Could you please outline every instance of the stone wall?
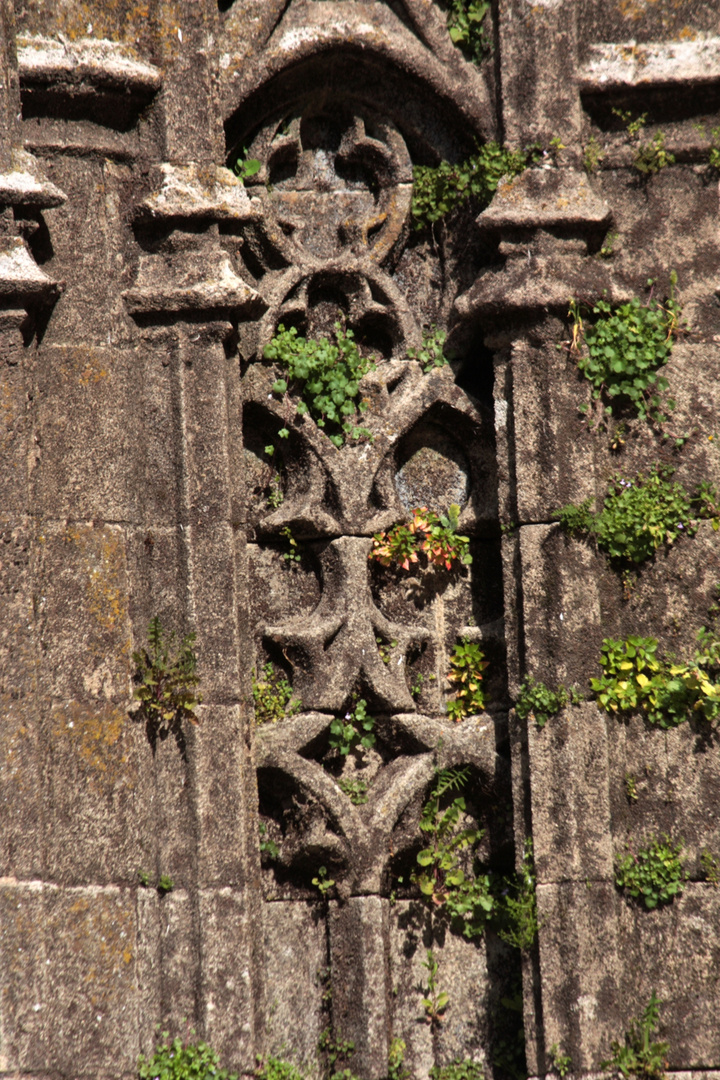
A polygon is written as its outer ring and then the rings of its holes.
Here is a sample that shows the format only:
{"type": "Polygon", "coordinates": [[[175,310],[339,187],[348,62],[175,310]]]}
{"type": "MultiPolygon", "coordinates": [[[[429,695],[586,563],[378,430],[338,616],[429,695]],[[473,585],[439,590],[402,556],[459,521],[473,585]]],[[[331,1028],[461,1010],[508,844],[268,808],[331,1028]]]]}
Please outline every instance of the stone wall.
{"type": "Polygon", "coordinates": [[[719,771],[715,730],[699,719],[668,730],[602,713],[591,700],[565,709],[542,729],[512,709],[525,676],[588,689],[604,637],[657,636],[663,649],[689,657],[720,580],[720,534],[705,520],[695,537],[661,549],[629,587],[592,543],[569,538],[552,519],[560,505],[603,496],[612,477],[668,463],[685,486],[719,479],[718,175],[708,162],[713,127],[720,127],[720,18],[715,0],[497,0],[485,17],[485,58],[473,64],[449,38],[445,9],[427,0],[0,0],[0,583],[0,1076],[130,1078],[161,1027],[205,1037],[236,1072],[252,1075],[258,1054],[290,1058],[310,1077],[324,1076],[323,1031],[356,1044],[349,1066],[363,1080],[383,1080],[392,1039],[402,1038],[412,1080],[456,1059],[475,1060],[492,1080],[550,1073],[555,1044],[579,1074],[593,1073],[656,990],[673,1072],[720,1070],[720,893],[703,877],[701,853],[720,855],[719,771]],[[568,347],[568,298],[614,301],[667,294],[674,269],[685,322],[666,369],[676,404],[669,439],[641,420],[592,431],[580,410],[590,396],[568,347]],[[501,880],[511,881],[531,838],[537,878],[538,938],[520,951],[492,930],[468,941],[422,901],[410,879],[422,842],[417,823],[440,769],[468,767],[466,817],[484,830],[477,857],[501,880]],[[338,316],[377,365],[362,380],[365,434],[337,446],[274,385],[280,372],[262,353],[281,323],[311,337],[332,334],[338,316]],[[433,228],[417,229],[411,215],[413,167],[462,160],[489,140],[541,148],[532,168],[502,184],[482,213],[471,202],[433,228]],[[194,631],[203,698],[197,724],[148,725],[133,701],[138,651],[154,615],[180,636],[194,631]],[[393,572],[369,558],[374,537],[422,506],[440,514],[457,502],[473,562],[461,569],[393,572]],[[680,898],[651,912],[630,903],[614,885],[614,854],[659,832],[682,840],[688,880],[680,898]],[[486,658],[486,710],[454,724],[447,715],[449,663],[458,638],[481,645],[486,658]],[[662,132],[675,161],[651,177],[637,174],[634,148],[613,109],[647,114],[646,141],[662,132]],[[343,756],[332,750],[328,726],[361,698],[375,721],[375,745],[343,756]],[[256,724],[252,689],[269,663],[302,703],[277,723],[256,724]],[[433,325],[448,331],[454,360],[427,373],[409,357],[433,325]],[[441,1021],[426,1022],[427,948],[450,999],[441,1021]],[[245,155],[260,165],[244,186],[230,167],[245,155]],[[584,169],[591,138],[604,152],[596,170],[584,169]],[[318,892],[321,865],[334,886],[318,892]]]}

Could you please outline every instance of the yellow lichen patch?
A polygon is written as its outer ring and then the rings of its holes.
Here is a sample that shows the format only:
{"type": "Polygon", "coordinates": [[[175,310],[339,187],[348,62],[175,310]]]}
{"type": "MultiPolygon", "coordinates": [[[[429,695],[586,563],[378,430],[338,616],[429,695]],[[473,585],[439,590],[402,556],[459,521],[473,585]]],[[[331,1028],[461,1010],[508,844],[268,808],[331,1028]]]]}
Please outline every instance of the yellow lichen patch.
{"type": "Polygon", "coordinates": [[[90,1005],[94,1008],[108,1005],[115,995],[127,991],[127,980],[133,978],[131,964],[135,939],[135,929],[133,912],[121,896],[108,891],[91,896],[79,895],[66,907],[62,902],[56,906],[54,923],[64,939],[65,946],[82,959],[81,969],[83,981],[88,988],[90,1005]],[[122,979],[123,986],[118,985],[117,979],[122,979]]]}
{"type": "Polygon", "coordinates": [[[137,784],[132,756],[131,733],[127,713],[109,704],[96,705],[72,701],[54,709],[52,715],[52,736],[65,746],[70,748],[77,761],[80,770],[87,776],[88,782],[93,789],[103,794],[122,789],[132,792],[137,784]]]}
{"type": "MultiPolygon", "coordinates": [[[[87,581],[87,610],[99,629],[114,630],[128,627],[128,604],[125,551],[122,534],[118,529],[111,527],[95,528],[91,526],[69,526],[65,533],[65,541],[77,547],[81,556],[87,581]]],[[[122,654],[127,655],[131,647],[129,637],[122,647],[122,654]]]]}
{"type": "Polygon", "coordinates": [[[92,348],[84,348],[80,349],[70,348],[65,351],[65,361],[60,368],[61,374],[65,380],[77,382],[85,389],[106,379],[110,374],[107,354],[102,353],[92,348]]]}

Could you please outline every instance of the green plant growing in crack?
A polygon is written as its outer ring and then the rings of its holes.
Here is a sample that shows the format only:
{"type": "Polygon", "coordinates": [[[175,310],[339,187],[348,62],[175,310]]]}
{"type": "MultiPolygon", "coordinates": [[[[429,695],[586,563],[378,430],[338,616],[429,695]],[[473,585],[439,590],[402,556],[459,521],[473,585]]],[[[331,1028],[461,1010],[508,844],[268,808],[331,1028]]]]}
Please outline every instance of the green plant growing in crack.
{"type": "Polygon", "coordinates": [[[543,728],[551,717],[556,715],[564,708],[570,704],[575,705],[581,704],[584,699],[577,689],[572,686],[569,690],[561,683],[556,691],[550,690],[542,681],[536,681],[528,675],[521,686],[519,694],[515,704],[516,713],[520,719],[530,718],[534,721],[539,729],[543,728]]]}
{"type": "Polygon", "coordinates": [[[599,171],[600,165],[605,156],[605,153],[601,145],[594,136],[591,136],[588,141],[583,147],[583,156],[582,160],[585,171],[589,176],[599,171]]]}
{"type": "Polygon", "coordinates": [[[549,1049],[549,1056],[552,1069],[562,1080],[568,1075],[572,1068],[572,1062],[570,1056],[563,1053],[558,1044],[554,1042],[549,1049]]]}
{"type": "Polygon", "coordinates": [[[469,551],[469,537],[459,534],[460,505],[451,503],[445,515],[438,515],[424,507],[413,509],[410,524],[401,523],[395,526],[391,530],[374,534],[372,547],[368,556],[386,567],[409,570],[413,564],[435,566],[450,571],[472,563],[472,557],[469,551]]]}
{"type": "Polygon", "coordinates": [[[352,710],[348,711],[343,718],[336,718],[331,722],[329,730],[329,744],[331,748],[338,751],[340,755],[346,756],[354,749],[359,747],[364,750],[370,749],[375,745],[376,739],[374,733],[375,719],[368,714],[366,699],[359,699],[352,710]]]}
{"type": "Polygon", "coordinates": [[[353,1041],[344,1039],[341,1035],[334,1036],[329,1027],[321,1033],[318,1044],[318,1048],[325,1058],[330,1074],[330,1080],[356,1080],[348,1065],[355,1051],[355,1045],[353,1041]]]}
{"type": "Polygon", "coordinates": [[[450,1064],[442,1066],[433,1066],[429,1072],[430,1080],[484,1080],[484,1073],[482,1067],[476,1062],[469,1059],[457,1059],[450,1064]]]}
{"type": "Polygon", "coordinates": [[[480,936],[496,910],[496,901],[491,890],[491,880],[488,874],[467,874],[461,865],[460,858],[462,852],[475,848],[483,836],[483,831],[475,826],[463,826],[460,819],[466,812],[466,800],[460,793],[469,781],[470,768],[441,769],[436,776],[436,782],[422,810],[419,825],[428,840],[428,846],[419,851],[416,857],[419,869],[414,871],[411,878],[418,886],[423,897],[434,910],[443,909],[466,938],[480,936]]]}
{"type": "Polygon", "coordinates": [[[400,1038],[395,1037],[391,1041],[388,1054],[388,1065],[387,1080],[410,1080],[410,1072],[405,1068],[404,1063],[406,1048],[406,1043],[400,1038]]]}
{"type": "Polygon", "coordinates": [[[491,39],[486,28],[486,17],[490,10],[489,0],[443,0],[442,5],[447,12],[446,24],[452,43],[461,50],[468,60],[479,66],[491,52],[491,39]]]}
{"type": "Polygon", "coordinates": [[[408,359],[414,360],[421,364],[425,374],[429,374],[432,370],[447,366],[451,358],[447,352],[445,343],[447,336],[446,332],[432,324],[429,329],[423,329],[423,336],[422,345],[418,348],[412,348],[407,351],[408,359]]]}
{"type": "Polygon", "coordinates": [[[720,884],[720,859],[707,848],[701,851],[700,856],[700,860],[701,870],[705,881],[716,889],[720,884]]]}
{"type": "Polygon", "coordinates": [[[679,482],[671,482],[674,471],[671,467],[654,465],[648,474],[639,473],[632,478],[615,474],[599,512],[592,512],[590,498],[579,504],[569,504],[557,511],[553,516],[570,536],[591,537],[618,567],[637,566],[652,558],[662,545],[670,546],[683,536],[692,537],[697,533],[699,519],[712,519],[716,529],[718,496],[712,485],[704,484],[691,494],[679,482]]]}
{"type": "Polygon", "coordinates": [[[665,133],[658,130],[650,141],[639,145],[637,152],[633,161],[633,167],[642,177],[647,179],[668,166],[676,163],[676,157],[665,148],[665,133]]]}
{"type": "Polygon", "coordinates": [[[541,158],[542,151],[538,143],[523,149],[509,150],[493,140],[479,147],[476,153],[462,162],[455,164],[445,161],[436,166],[417,165],[413,169],[413,189],[411,211],[416,229],[422,229],[441,220],[469,200],[473,200],[479,211],[489,204],[502,178],[517,176],[541,158]]]}
{"type": "Polygon", "coordinates": [[[663,1080],[667,1066],[667,1057],[670,1048],[667,1042],[654,1042],[653,1037],[659,1026],[659,1014],[661,1002],[653,990],[649,1001],[640,1018],[632,1020],[623,1042],[615,1041],[611,1043],[612,1057],[600,1064],[601,1070],[610,1070],[628,1080],[632,1077],[637,1077],[641,1080],[663,1080]]]}
{"type": "Polygon", "coordinates": [[[292,1063],[276,1057],[270,1056],[264,1057],[258,1056],[255,1074],[258,1080],[305,1080],[304,1074],[292,1063]]]}
{"type": "Polygon", "coordinates": [[[498,936],[512,946],[523,951],[530,950],[535,940],[539,927],[536,894],[536,877],[535,873],[532,838],[526,838],[524,846],[521,867],[514,880],[506,880],[507,893],[499,910],[499,919],[498,936]]]}
{"type": "Polygon", "coordinates": [[[655,838],[646,846],[633,851],[628,842],[625,854],[617,854],[615,862],[615,884],[633,899],[643,903],[647,909],[654,909],[660,905],[670,903],[683,892],[683,884],[686,878],[680,858],[683,848],[682,843],[674,844],[667,833],[655,838]]]}
{"type": "Polygon", "coordinates": [[[330,889],[334,887],[335,881],[329,877],[326,866],[320,866],[316,876],[312,878],[312,883],[319,891],[322,898],[325,899],[330,889]]]}
{"type": "Polygon", "coordinates": [[[431,949],[426,950],[426,960],[421,962],[423,967],[427,970],[427,987],[425,991],[426,996],[422,997],[422,1004],[425,1011],[425,1019],[432,1027],[440,1024],[444,1018],[444,1013],[449,1003],[449,994],[439,989],[438,982],[439,965],[431,949]]]}
{"type": "Polygon", "coordinates": [[[301,700],[293,695],[293,689],[286,677],[280,672],[276,671],[271,661],[262,666],[260,677],[256,678],[254,670],[252,680],[252,692],[255,710],[256,724],[273,723],[298,713],[302,706],[301,700]]]}
{"type": "Polygon", "coordinates": [[[697,636],[698,645],[692,661],[688,663],[658,656],[658,639],[632,636],[624,640],[604,639],[601,650],[602,675],[589,681],[599,707],[611,715],[641,713],[650,724],[666,729],[679,726],[694,715],[711,723],[720,716],[720,640],[714,630],[702,627],[697,636]]]}
{"type": "Polygon", "coordinates": [[[149,728],[155,737],[171,730],[178,730],[182,720],[186,719],[196,725],[200,722],[194,710],[203,699],[197,691],[200,681],[197,671],[197,657],[193,648],[195,633],[184,636],[177,647],[175,634],[165,630],[157,615],[150,620],[147,633],[148,646],[132,654],[136,669],[136,678],[140,685],[135,688],[133,696],[140,702],[135,715],[144,717],[149,728]]]}
{"type": "Polygon", "coordinates": [[[484,688],[482,684],[483,672],[488,666],[479,644],[464,636],[456,643],[450,661],[450,671],[447,677],[456,689],[455,697],[447,703],[447,714],[453,721],[458,722],[468,716],[474,715],[484,710],[485,706],[484,688]]]}
{"type": "Polygon", "coordinates": [[[613,114],[618,117],[625,127],[627,140],[634,149],[635,153],[632,164],[634,168],[644,180],[656,174],[666,167],[675,163],[675,156],[665,149],[665,134],[660,129],[649,142],[643,142],[640,137],[647,122],[647,113],[634,117],[630,111],[624,111],[618,108],[613,108],[613,114]]]}
{"type": "MultiPolygon", "coordinates": [[[[340,322],[335,322],[334,341],[325,337],[314,340],[299,336],[296,327],[285,328],[281,323],[272,340],[264,346],[263,354],[265,358],[278,364],[287,373],[287,378],[278,378],[273,385],[273,393],[282,398],[289,394],[297,397],[296,416],[303,417],[309,414],[320,429],[325,430],[330,441],[340,449],[348,439],[371,438],[370,432],[356,423],[358,416],[366,410],[368,404],[361,398],[359,383],[363,376],[375,369],[374,360],[361,356],[352,329],[345,330],[340,322]]],[[[284,426],[278,433],[279,437],[289,438],[289,430],[284,426]]]]}
{"type": "Polygon", "coordinates": [[[303,548],[293,534],[290,526],[286,525],[281,529],[280,534],[287,543],[288,548],[283,554],[283,559],[292,566],[299,564],[302,560],[303,554],[303,548]]]}
{"type": "MultiPolygon", "coordinates": [[[[645,304],[637,296],[625,303],[614,306],[604,299],[598,300],[591,310],[594,320],[583,317],[583,305],[577,300],[571,300],[568,314],[572,321],[572,337],[569,348],[579,370],[592,385],[592,404],[604,405],[604,415],[609,416],[616,408],[624,408],[633,412],[641,419],[661,424],[667,420],[667,414],[676,405],[672,399],[662,400],[661,396],[668,388],[667,379],[658,372],[667,362],[680,327],[681,307],[674,297],[677,276],[673,270],[670,276],[670,295],[664,303],[650,297],[645,304]]],[[[590,405],[585,404],[579,407],[594,426],[590,405]]]]}
{"type": "Polygon", "coordinates": [[[259,160],[248,157],[246,148],[243,148],[238,156],[231,166],[234,173],[244,184],[245,180],[254,176],[260,171],[261,163],[259,160]]]}
{"type": "Polygon", "coordinates": [[[350,800],[353,805],[365,805],[368,801],[368,796],[369,784],[361,778],[346,778],[340,777],[337,782],[341,790],[350,800]]]}
{"type": "Polygon", "coordinates": [[[230,1074],[228,1070],[220,1067],[218,1054],[204,1041],[190,1042],[190,1038],[195,1036],[196,1032],[191,1028],[186,1041],[176,1036],[170,1043],[168,1031],[162,1032],[161,1041],[150,1058],[140,1055],[137,1068],[138,1080],[238,1080],[237,1074],[230,1074]]]}
{"type": "Polygon", "coordinates": [[[267,826],[262,820],[259,824],[259,848],[262,856],[266,856],[269,860],[273,861],[278,859],[280,855],[280,848],[268,835],[267,826]]]}

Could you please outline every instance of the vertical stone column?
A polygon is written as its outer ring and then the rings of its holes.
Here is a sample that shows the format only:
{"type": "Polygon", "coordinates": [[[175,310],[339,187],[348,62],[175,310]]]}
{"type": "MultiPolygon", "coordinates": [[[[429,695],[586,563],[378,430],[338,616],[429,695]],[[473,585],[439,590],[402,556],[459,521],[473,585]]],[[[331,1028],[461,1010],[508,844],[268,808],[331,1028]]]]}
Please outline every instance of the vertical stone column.
{"type": "Polygon", "coordinates": [[[581,110],[576,84],[577,44],[577,4],[572,0],[501,0],[499,7],[500,70],[502,115],[502,123],[505,139],[510,146],[522,146],[537,139],[546,147],[552,137],[559,137],[568,147],[577,142],[580,130],[581,110]]]}
{"type": "MultiPolygon", "coordinates": [[[[147,537],[137,537],[138,588],[148,590],[136,603],[136,621],[143,623],[165,603],[175,607],[175,617],[196,632],[203,698],[198,727],[186,732],[187,744],[180,748],[185,768],[158,756],[158,796],[165,809],[167,827],[160,842],[184,869],[186,890],[174,900],[179,956],[163,955],[163,982],[168,975],[172,992],[163,991],[163,1014],[175,1022],[188,1011],[225,1062],[249,1072],[254,1068],[255,1036],[253,1025],[258,969],[253,952],[259,923],[255,837],[254,772],[250,765],[246,676],[243,671],[244,539],[234,515],[239,477],[233,474],[234,407],[239,371],[224,347],[236,320],[258,309],[256,296],[234,272],[219,240],[217,219],[241,218],[250,211],[242,186],[223,170],[207,170],[203,185],[194,166],[175,169],[165,166],[161,188],[140,207],[138,227],[154,235],[153,253],[142,256],[136,285],[125,293],[127,307],[143,328],[146,409],[156,428],[153,441],[170,494],[155,479],[147,495],[146,527],[152,557],[147,559],[147,537]],[[184,584],[184,601],[177,610],[177,583],[184,584]]],[[[152,478],[152,460],[148,460],[147,475],[152,478]]]]}
{"type": "MultiPolygon", "coordinates": [[[[583,393],[565,349],[557,348],[567,336],[564,320],[570,296],[625,298],[604,265],[588,256],[611,222],[611,213],[580,172],[549,167],[530,170],[500,186],[492,204],[478,219],[479,226],[498,241],[504,269],[487,275],[456,303],[459,314],[487,327],[486,342],[496,353],[496,410],[501,476],[501,519],[518,526],[505,537],[506,608],[514,613],[515,641],[509,640],[511,693],[514,697],[525,674],[555,686],[560,682],[586,686],[602,640],[598,557],[588,549],[567,542],[552,519],[554,511],[568,502],[595,495],[593,445],[585,439],[578,409],[583,393]]],[[[532,836],[538,884],[539,947],[524,960],[525,1028],[529,1072],[544,1073],[549,1067],[547,1049],[555,1042],[571,1055],[575,1069],[593,1068],[600,1042],[611,1025],[617,962],[615,895],[613,886],[606,723],[593,705],[563,713],[543,730],[511,714],[517,852],[521,855],[525,836],[532,836]]],[[[529,54],[551,31],[547,28],[528,42],[529,54]]],[[[557,19],[558,6],[547,18],[557,19]]]]}

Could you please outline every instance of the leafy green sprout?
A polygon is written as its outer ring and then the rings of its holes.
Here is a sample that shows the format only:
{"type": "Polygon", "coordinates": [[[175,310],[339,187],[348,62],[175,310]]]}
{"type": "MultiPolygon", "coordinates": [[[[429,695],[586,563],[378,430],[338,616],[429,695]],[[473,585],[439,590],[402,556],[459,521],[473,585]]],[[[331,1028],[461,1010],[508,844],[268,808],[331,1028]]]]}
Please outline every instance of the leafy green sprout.
{"type": "Polygon", "coordinates": [[[278,859],[280,855],[280,847],[268,836],[267,825],[262,820],[259,824],[259,847],[261,854],[274,861],[278,859]]]}
{"type": "Polygon", "coordinates": [[[317,876],[312,878],[312,883],[319,891],[323,899],[325,899],[330,889],[335,885],[335,881],[329,877],[325,866],[320,866],[318,870],[317,876]]]}
{"type": "Polygon", "coordinates": [[[260,1080],[305,1080],[303,1073],[293,1064],[287,1061],[272,1056],[264,1057],[257,1056],[257,1068],[254,1075],[260,1080]]]}
{"type": "Polygon", "coordinates": [[[429,374],[432,370],[447,366],[451,357],[447,353],[445,344],[447,336],[446,332],[432,324],[429,329],[423,329],[423,338],[421,347],[408,350],[408,358],[418,362],[422,365],[424,374],[429,374]]]}
{"type": "Polygon", "coordinates": [[[694,715],[712,723],[720,716],[720,640],[714,630],[702,627],[697,636],[698,646],[692,661],[688,663],[658,656],[658,639],[632,636],[625,640],[603,639],[600,662],[602,670],[601,678],[591,678],[590,684],[600,708],[612,715],[642,713],[651,724],[667,729],[678,726],[694,715]]]}
{"type": "Polygon", "coordinates": [[[591,175],[599,170],[601,162],[605,158],[605,153],[600,144],[592,135],[583,148],[583,166],[587,174],[591,175]]]}
{"type": "Polygon", "coordinates": [[[550,1046],[549,1053],[550,1061],[553,1071],[563,1080],[572,1069],[572,1064],[571,1057],[563,1053],[556,1042],[550,1046]]]}
{"type": "Polygon", "coordinates": [[[292,686],[282,673],[276,671],[272,662],[266,662],[257,679],[253,670],[252,692],[257,724],[274,723],[299,712],[302,706],[301,700],[293,695],[292,686]]]}
{"type": "Polygon", "coordinates": [[[425,1011],[425,1020],[432,1026],[439,1024],[444,1019],[443,1015],[449,1003],[449,994],[439,989],[437,976],[440,968],[431,948],[426,950],[426,960],[421,962],[423,967],[428,971],[426,997],[422,997],[422,1004],[425,1011]]]}
{"type": "Polygon", "coordinates": [[[444,5],[447,9],[447,28],[452,42],[463,52],[467,59],[479,66],[491,50],[491,41],[485,26],[486,17],[490,9],[489,0],[445,0],[444,5]]]}
{"type": "MultiPolygon", "coordinates": [[[[575,358],[578,369],[592,385],[592,402],[606,401],[605,412],[609,416],[616,407],[628,407],[640,418],[662,424],[676,404],[671,398],[663,402],[661,396],[668,388],[667,379],[658,372],[668,361],[680,324],[681,307],[674,297],[677,276],[673,270],[670,277],[670,295],[665,304],[651,298],[644,304],[637,296],[615,307],[602,298],[592,307],[593,322],[583,318],[583,308],[578,300],[571,300],[568,314],[572,321],[571,355],[575,358]]],[[[589,415],[590,405],[583,404],[579,410],[589,415]]]]}
{"type": "Polygon", "coordinates": [[[600,1063],[600,1068],[620,1075],[626,1080],[636,1076],[640,1080],[664,1080],[668,1053],[670,1048],[668,1042],[653,1042],[652,1038],[659,1025],[659,1013],[661,1002],[653,991],[649,1001],[640,1018],[632,1020],[623,1042],[615,1041],[611,1043],[612,1058],[600,1063]]]}
{"type": "Polygon", "coordinates": [[[197,658],[193,648],[196,634],[192,633],[182,638],[179,647],[175,647],[175,634],[165,630],[157,615],[150,620],[147,634],[148,646],[132,654],[136,669],[136,677],[140,684],[134,691],[134,697],[140,702],[138,712],[156,732],[169,730],[185,719],[196,725],[200,722],[194,710],[202,700],[196,689],[200,681],[197,671],[197,658]]]}
{"type": "Polygon", "coordinates": [[[243,183],[248,179],[255,175],[260,171],[261,163],[258,159],[247,158],[247,152],[244,148],[241,155],[232,167],[235,174],[243,183]]]}
{"type": "Polygon", "coordinates": [[[528,676],[521,685],[519,695],[515,705],[516,713],[521,720],[529,717],[534,721],[539,729],[543,728],[551,717],[556,715],[569,704],[576,705],[582,703],[583,698],[574,687],[567,689],[562,683],[556,691],[551,690],[541,681],[535,681],[532,677],[528,676]]]}
{"type": "Polygon", "coordinates": [[[459,534],[460,505],[452,503],[445,514],[439,516],[425,507],[413,509],[410,524],[400,523],[387,532],[374,534],[372,547],[367,558],[376,560],[383,566],[410,570],[412,564],[427,564],[453,571],[460,565],[470,565],[473,559],[469,551],[469,537],[459,534]]]}
{"type": "Polygon", "coordinates": [[[388,1055],[388,1080],[409,1080],[410,1074],[404,1066],[404,1061],[406,1049],[406,1043],[401,1039],[396,1037],[391,1040],[388,1055]]]}
{"type": "Polygon", "coordinates": [[[359,699],[352,710],[348,711],[343,718],[336,718],[331,722],[329,730],[329,746],[343,756],[347,756],[353,749],[370,750],[375,744],[376,738],[373,732],[375,725],[375,719],[368,715],[366,699],[359,699]]]}
{"type": "Polygon", "coordinates": [[[480,1065],[470,1059],[457,1059],[452,1064],[441,1066],[433,1066],[429,1073],[430,1080],[484,1080],[484,1072],[480,1065]]]}
{"type": "Polygon", "coordinates": [[[641,847],[634,851],[627,844],[625,854],[617,854],[615,864],[615,884],[634,900],[644,903],[645,907],[651,910],[663,904],[671,903],[675,897],[683,892],[683,883],[686,878],[680,858],[683,848],[682,843],[674,844],[667,834],[655,838],[645,847],[641,847]]]}
{"type": "Polygon", "coordinates": [[[599,512],[592,512],[590,498],[579,504],[569,504],[556,512],[554,516],[569,535],[590,536],[605,553],[619,565],[628,564],[638,565],[652,558],[662,545],[670,546],[683,536],[692,537],[697,533],[699,518],[710,518],[716,521],[718,495],[711,485],[701,485],[693,496],[678,483],[670,481],[674,471],[671,467],[654,465],[647,475],[640,473],[631,478],[616,473],[599,512]]]}
{"type": "Polygon", "coordinates": [[[460,864],[461,854],[476,847],[483,835],[483,831],[473,825],[464,825],[460,820],[466,813],[466,801],[461,792],[468,782],[470,775],[469,767],[441,770],[422,810],[419,825],[428,840],[428,846],[419,851],[416,857],[419,869],[413,872],[410,879],[419,887],[421,894],[434,910],[444,909],[465,937],[472,938],[482,934],[488,922],[495,912],[496,903],[491,891],[490,877],[486,874],[467,874],[460,864]]]}
{"type": "Polygon", "coordinates": [[[365,805],[368,801],[368,794],[369,786],[367,782],[361,778],[346,778],[340,777],[337,782],[340,789],[350,800],[353,805],[365,805]]]}
{"type": "Polygon", "coordinates": [[[538,143],[523,149],[510,150],[491,140],[478,148],[476,154],[459,163],[453,164],[444,160],[437,166],[414,166],[413,171],[413,189],[411,211],[416,229],[422,229],[439,221],[472,198],[480,210],[489,204],[503,177],[513,178],[540,159],[542,152],[538,143]]]}
{"type": "MultiPolygon", "coordinates": [[[[376,368],[374,362],[360,354],[351,329],[344,330],[341,323],[337,321],[334,328],[334,341],[326,337],[313,340],[300,336],[294,326],[287,329],[281,324],[272,340],[264,348],[264,357],[279,364],[287,374],[287,378],[278,378],[273,385],[273,393],[281,397],[288,393],[297,396],[296,416],[302,417],[309,415],[337,448],[342,448],[347,440],[371,436],[369,431],[356,425],[357,415],[365,411],[368,405],[360,396],[359,383],[363,376],[376,368]]],[[[279,437],[289,438],[289,430],[284,426],[278,433],[279,437]]]]}
{"type": "Polygon", "coordinates": [[[479,644],[464,636],[456,643],[450,661],[450,672],[446,678],[455,685],[455,697],[447,703],[447,714],[454,722],[459,722],[468,716],[475,715],[484,710],[485,706],[484,688],[482,684],[483,672],[489,665],[479,644]]]}
{"type": "Polygon", "coordinates": [[[530,950],[535,940],[539,926],[536,895],[536,876],[534,864],[533,843],[531,838],[526,838],[524,846],[521,867],[515,881],[506,881],[508,891],[500,911],[501,921],[498,931],[498,936],[510,945],[523,951],[530,950]]]}
{"type": "Polygon", "coordinates": [[[295,565],[302,561],[302,549],[298,541],[293,534],[290,526],[286,525],[281,529],[280,534],[287,542],[288,546],[288,550],[283,553],[283,558],[288,564],[295,565]]]}
{"type": "MultiPolygon", "coordinates": [[[[211,1047],[202,1040],[195,1043],[185,1042],[178,1037],[169,1042],[169,1034],[166,1030],[161,1036],[161,1041],[150,1058],[141,1055],[138,1061],[138,1080],[238,1080],[237,1074],[231,1074],[219,1065],[219,1057],[211,1047]]],[[[188,1038],[196,1034],[195,1030],[190,1030],[188,1038]]]]}
{"type": "Polygon", "coordinates": [[[716,889],[720,884],[720,859],[708,849],[703,849],[700,854],[700,860],[701,868],[705,881],[716,889]]]}
{"type": "Polygon", "coordinates": [[[174,883],[171,877],[166,874],[162,874],[158,880],[157,889],[161,896],[173,891],[174,887],[174,883]]]}

